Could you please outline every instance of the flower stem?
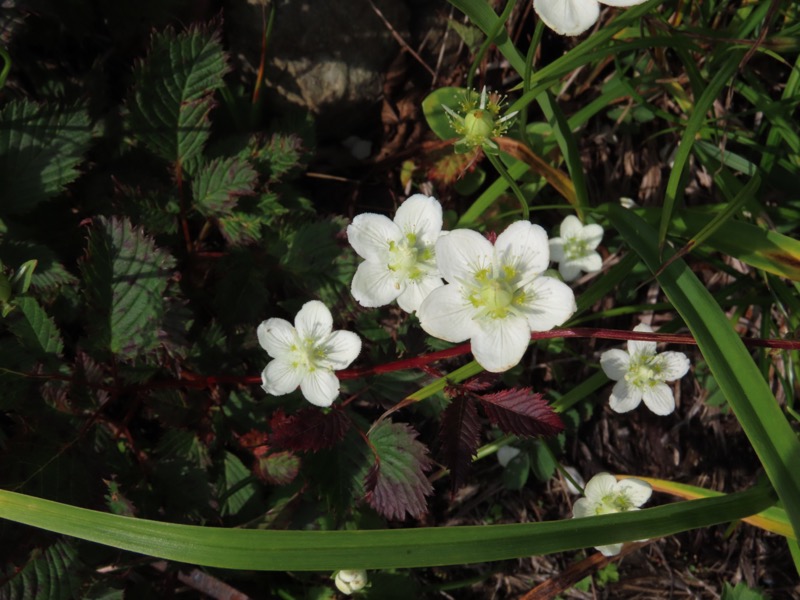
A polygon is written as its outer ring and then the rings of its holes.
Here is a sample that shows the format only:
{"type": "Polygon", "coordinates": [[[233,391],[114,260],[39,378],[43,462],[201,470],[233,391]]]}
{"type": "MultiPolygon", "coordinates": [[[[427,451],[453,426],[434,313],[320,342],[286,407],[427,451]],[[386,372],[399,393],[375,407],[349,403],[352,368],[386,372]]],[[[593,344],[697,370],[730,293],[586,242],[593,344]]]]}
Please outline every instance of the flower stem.
{"type": "Polygon", "coordinates": [[[511,188],[520,203],[523,220],[529,220],[529,209],[527,201],[517,183],[504,166],[499,158],[492,154],[485,152],[486,156],[494,167],[507,182],[511,188]]]}

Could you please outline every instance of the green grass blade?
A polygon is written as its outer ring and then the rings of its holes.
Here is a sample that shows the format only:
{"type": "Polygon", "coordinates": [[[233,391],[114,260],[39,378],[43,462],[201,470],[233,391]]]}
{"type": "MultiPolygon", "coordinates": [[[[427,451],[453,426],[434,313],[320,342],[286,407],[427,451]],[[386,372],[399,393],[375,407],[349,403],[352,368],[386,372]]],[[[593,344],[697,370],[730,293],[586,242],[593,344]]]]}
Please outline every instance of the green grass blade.
{"type": "Polygon", "coordinates": [[[103,513],[0,490],[0,517],[70,536],[156,557],[192,564],[232,569],[313,571],[346,568],[404,568],[484,562],[551,553],[616,542],[664,536],[694,528],[732,521],[760,512],[774,503],[774,493],[769,487],[760,487],[722,497],[681,502],[638,511],[573,520],[505,525],[350,531],[323,531],[247,530],[170,524],[103,513]]]}
{"type": "Polygon", "coordinates": [[[696,102],[681,139],[667,184],[658,235],[659,246],[663,246],[671,220],[675,205],[682,200],[687,167],[696,136],[705,123],[708,111],[725,85],[729,83],[731,78],[738,68],[743,52],[737,51],[731,53],[726,61],[718,70],[696,102]]]}
{"type": "MultiPolygon", "coordinates": [[[[677,260],[664,269],[658,279],[664,291],[691,331],[720,388],[725,395],[785,507],[795,533],[800,530],[800,471],[796,467],[800,462],[800,443],[769,388],[741,340],[732,328],[728,319],[706,288],[682,260],[677,260]]],[[[612,204],[609,210],[609,218],[625,240],[642,258],[652,272],[658,271],[661,265],[654,232],[646,222],[628,210],[612,204]]]]}

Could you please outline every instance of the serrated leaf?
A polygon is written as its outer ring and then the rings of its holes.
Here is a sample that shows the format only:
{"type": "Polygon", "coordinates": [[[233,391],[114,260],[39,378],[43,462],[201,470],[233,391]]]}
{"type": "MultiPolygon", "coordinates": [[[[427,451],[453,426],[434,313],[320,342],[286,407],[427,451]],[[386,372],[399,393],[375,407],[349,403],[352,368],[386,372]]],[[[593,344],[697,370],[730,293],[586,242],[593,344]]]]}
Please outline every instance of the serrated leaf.
{"type": "Polygon", "coordinates": [[[193,187],[194,207],[204,216],[217,216],[229,214],[235,206],[238,197],[252,193],[257,177],[257,173],[246,161],[236,158],[221,158],[212,161],[200,168],[193,180],[193,187]]]}
{"type": "Polygon", "coordinates": [[[280,448],[301,452],[313,452],[332,447],[344,438],[351,424],[344,411],[335,407],[327,411],[309,407],[287,416],[282,409],[276,410],[270,422],[271,434],[269,438],[271,444],[280,448]]]}
{"type": "Polygon", "coordinates": [[[287,451],[281,451],[262,456],[257,459],[255,470],[256,475],[266,482],[273,485],[286,485],[292,482],[296,477],[299,471],[301,463],[300,458],[291,452],[287,451]]]}
{"type": "Polygon", "coordinates": [[[27,100],[16,100],[8,103],[0,112],[0,189],[3,193],[3,200],[0,204],[0,212],[17,213],[27,212],[41,202],[59,193],[79,175],[78,167],[88,149],[91,138],[91,126],[87,111],[76,105],[68,108],[35,104],[27,100]]]}
{"type": "Polygon", "coordinates": [[[472,458],[478,446],[480,435],[480,422],[477,410],[477,403],[470,397],[466,395],[459,395],[454,398],[443,412],[441,421],[439,438],[440,442],[442,461],[450,470],[451,474],[452,488],[457,489],[463,484],[472,462],[472,458]]]}
{"type": "Polygon", "coordinates": [[[4,600],[69,600],[80,597],[81,578],[78,573],[84,569],[78,558],[78,554],[72,543],[60,540],[44,550],[35,549],[22,569],[11,568],[11,572],[6,574],[8,578],[0,589],[0,597],[4,600]]]}
{"type": "Polygon", "coordinates": [[[170,30],[154,35],[147,56],[135,68],[133,90],[128,101],[129,125],[137,139],[141,140],[153,153],[171,162],[183,164],[199,157],[209,136],[209,114],[214,104],[213,92],[223,86],[223,77],[227,69],[224,53],[216,31],[211,33],[196,28],[177,34],[170,30]]]}
{"type": "Polygon", "coordinates": [[[387,519],[404,519],[406,515],[416,518],[422,517],[427,511],[426,497],[434,490],[424,473],[432,467],[427,448],[416,439],[417,433],[410,425],[383,421],[373,429],[369,436],[369,440],[378,458],[364,480],[368,503],[377,511],[387,519]]]}
{"type": "MultiPolygon", "coordinates": [[[[242,463],[240,459],[230,452],[225,452],[223,481],[220,486],[220,493],[224,493],[238,486],[242,482],[251,476],[250,470],[242,463]]],[[[233,493],[225,496],[224,501],[221,503],[220,512],[222,516],[237,515],[250,502],[254,499],[258,489],[254,483],[250,483],[241,487],[233,493]]]]}
{"type": "Polygon", "coordinates": [[[77,278],[66,270],[51,249],[46,246],[25,241],[7,239],[0,242],[0,259],[9,266],[21,265],[32,259],[36,260],[36,266],[31,275],[31,288],[38,292],[55,291],[62,286],[77,284],[77,278]]]}
{"type": "Polygon", "coordinates": [[[99,218],[91,230],[86,257],[81,266],[85,279],[89,303],[94,310],[90,324],[93,345],[98,348],[109,351],[123,359],[131,359],[153,348],[157,344],[159,328],[164,309],[163,296],[174,260],[164,251],[156,248],[152,240],[139,229],[135,229],[128,220],[99,218]]]}
{"type": "Polygon", "coordinates": [[[293,134],[274,133],[267,140],[261,136],[254,136],[251,141],[251,153],[252,159],[261,172],[267,177],[270,182],[278,182],[289,172],[300,165],[308,150],[304,148],[303,141],[299,135],[293,134]]]}
{"type": "Polygon", "coordinates": [[[16,307],[15,318],[10,326],[11,331],[17,336],[24,346],[38,355],[49,354],[60,355],[63,349],[63,344],[60,333],[55,323],[34,298],[28,297],[21,297],[16,299],[14,303],[16,307]]]}
{"type": "Polygon", "coordinates": [[[550,436],[558,434],[564,429],[564,425],[560,417],[552,409],[540,394],[532,392],[531,388],[512,388],[495,393],[482,395],[478,397],[489,420],[506,433],[522,436],[550,436]]]}

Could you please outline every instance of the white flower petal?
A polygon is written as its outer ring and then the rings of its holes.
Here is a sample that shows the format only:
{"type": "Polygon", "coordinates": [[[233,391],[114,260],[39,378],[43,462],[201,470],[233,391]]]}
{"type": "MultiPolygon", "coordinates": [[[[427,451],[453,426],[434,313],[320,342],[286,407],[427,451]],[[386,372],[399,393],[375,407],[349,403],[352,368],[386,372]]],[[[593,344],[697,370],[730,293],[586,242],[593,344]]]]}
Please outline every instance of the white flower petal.
{"type": "Polygon", "coordinates": [[[600,358],[600,365],[606,376],[615,381],[623,380],[629,369],[630,365],[630,355],[626,352],[620,349],[612,349],[603,352],[600,358]]]}
{"type": "Polygon", "coordinates": [[[373,262],[365,261],[358,266],[351,285],[351,292],[356,301],[364,307],[377,307],[389,304],[395,300],[405,290],[406,284],[397,278],[396,274],[388,268],[386,264],[380,264],[373,262]]]}
{"type": "Polygon", "coordinates": [[[647,0],[598,0],[606,5],[614,7],[628,7],[644,3],[647,0]]]}
{"type": "Polygon", "coordinates": [[[525,299],[518,309],[525,316],[531,331],[546,331],[564,323],[577,309],[573,291],[568,285],[554,278],[543,276],[536,278],[529,284],[523,288],[525,299]]]}
{"type": "Polygon", "coordinates": [[[498,463],[503,467],[506,467],[513,458],[520,454],[520,449],[507,445],[508,446],[503,446],[498,449],[496,455],[498,463]]]}
{"type": "Polygon", "coordinates": [[[581,268],[576,265],[575,261],[564,261],[559,264],[559,272],[565,281],[569,282],[573,281],[579,277],[581,273],[581,268]]]}
{"type": "Polygon", "coordinates": [[[664,416],[672,413],[675,409],[675,402],[673,393],[669,386],[663,383],[658,383],[654,385],[646,387],[643,391],[643,401],[648,408],[657,415],[664,416]]]}
{"type": "Polygon", "coordinates": [[[409,313],[417,311],[423,300],[435,289],[444,285],[440,277],[436,276],[425,276],[415,280],[409,280],[404,291],[398,296],[397,301],[400,308],[409,313]]]}
{"type": "Polygon", "coordinates": [[[631,386],[625,381],[621,380],[614,385],[610,398],[610,408],[616,412],[621,413],[629,412],[637,407],[640,403],[642,399],[642,390],[638,388],[631,386]]]}
{"type": "Polygon", "coordinates": [[[386,216],[370,213],[364,213],[355,217],[347,229],[348,240],[353,248],[362,258],[372,261],[385,262],[388,256],[389,246],[390,241],[398,242],[404,238],[401,229],[386,216]]]}
{"type": "Polygon", "coordinates": [[[333,402],[339,393],[339,381],[335,375],[330,371],[323,369],[316,369],[305,376],[300,385],[301,391],[306,399],[312,404],[322,407],[329,407],[333,402]]]}
{"type": "Polygon", "coordinates": [[[586,485],[584,489],[584,493],[587,499],[592,502],[598,504],[602,503],[603,498],[615,493],[617,484],[616,478],[612,475],[604,471],[593,476],[586,485]]]}
{"type": "Polygon", "coordinates": [[[560,226],[560,236],[565,239],[583,238],[584,225],[582,223],[579,218],[574,215],[569,215],[565,217],[560,226]]]}
{"type": "Polygon", "coordinates": [[[602,546],[598,546],[595,548],[605,556],[609,557],[618,555],[621,551],[623,545],[621,542],[616,544],[606,545],[602,546]]]}
{"type": "Polygon", "coordinates": [[[472,230],[461,229],[451,231],[448,235],[440,237],[436,244],[436,256],[439,272],[449,283],[471,281],[479,271],[486,269],[491,270],[493,265],[495,252],[491,242],[480,234],[472,230]]]}
{"type": "Polygon", "coordinates": [[[417,312],[422,329],[432,336],[454,343],[462,342],[472,337],[479,330],[473,319],[475,309],[463,295],[459,286],[454,284],[449,284],[433,290],[421,304],[417,312]]]}
{"type": "MultiPolygon", "coordinates": [[[[627,344],[628,348],[628,351],[632,358],[644,356],[655,356],[657,348],[657,343],[653,341],[647,341],[629,340],[627,344]]],[[[632,331],[639,332],[653,333],[653,329],[648,325],[644,323],[639,323],[632,331]]]]}
{"type": "Polygon", "coordinates": [[[510,280],[520,286],[524,285],[539,275],[547,269],[550,259],[550,253],[547,234],[541,226],[532,224],[527,221],[517,221],[508,226],[497,238],[495,247],[500,264],[506,269],[512,268],[516,274],[510,280]]]}
{"type": "Polygon", "coordinates": [[[660,378],[665,381],[674,381],[680,379],[688,372],[691,364],[689,358],[682,352],[667,351],[657,355],[657,360],[662,370],[660,374],[660,378]]]}
{"type": "Polygon", "coordinates": [[[596,507],[595,503],[585,498],[580,498],[573,504],[573,518],[583,518],[595,515],[596,507]]]}
{"type": "Polygon", "coordinates": [[[278,396],[290,393],[297,389],[306,373],[306,371],[303,367],[299,367],[282,358],[276,358],[268,363],[262,374],[262,388],[270,395],[278,396]]]}
{"type": "Polygon", "coordinates": [[[341,330],[333,331],[324,342],[320,344],[319,350],[324,354],[324,359],[320,360],[320,365],[329,367],[335,370],[339,370],[347,368],[357,357],[361,351],[362,343],[360,337],[353,332],[341,330]]]}
{"type": "Polygon", "coordinates": [[[525,319],[509,315],[503,319],[484,319],[478,322],[480,328],[471,338],[471,348],[476,361],[489,372],[502,372],[511,368],[520,362],[530,342],[530,330],[525,319]]]}
{"type": "Polygon", "coordinates": [[[295,329],[288,321],[278,318],[271,318],[262,322],[257,329],[257,337],[262,348],[268,353],[270,357],[275,358],[286,355],[297,342],[297,334],[295,329]]]}
{"type": "Polygon", "coordinates": [[[295,317],[295,326],[298,334],[301,340],[306,340],[310,339],[318,341],[327,337],[332,331],[333,320],[329,309],[321,301],[313,300],[305,303],[295,317]]]}
{"type": "Polygon", "coordinates": [[[597,0],[534,0],[533,5],[535,10],[544,23],[559,34],[575,36],[582,33],[589,29],[597,20],[599,16],[599,5],[597,0]]]}
{"type": "Polygon", "coordinates": [[[570,494],[577,495],[582,493],[581,488],[585,488],[585,483],[583,478],[577,470],[576,468],[569,466],[564,466],[564,469],[572,479],[572,480],[564,476],[564,480],[567,490],[570,494]],[[576,487],[576,483],[579,487],[576,487]]]}
{"type": "Polygon", "coordinates": [[[639,507],[648,501],[652,494],[652,488],[650,484],[639,479],[633,478],[621,479],[617,484],[617,489],[624,494],[634,507],[639,507]]]}
{"type": "Polygon", "coordinates": [[[591,252],[583,256],[572,260],[568,264],[577,268],[582,271],[589,273],[600,271],[602,267],[602,257],[596,252],[591,252]]]}
{"type": "Polygon", "coordinates": [[[441,204],[435,198],[420,194],[414,194],[401,204],[396,213],[394,221],[404,234],[413,233],[424,245],[433,245],[438,238],[442,228],[443,220],[441,204]]]}
{"type": "Polygon", "coordinates": [[[564,251],[565,243],[564,239],[560,237],[556,237],[549,240],[550,260],[553,262],[561,263],[565,257],[564,251]]]}
{"type": "Polygon", "coordinates": [[[594,250],[598,247],[603,238],[604,232],[603,228],[597,224],[588,224],[583,227],[581,235],[581,239],[585,240],[589,249],[594,250]]]}

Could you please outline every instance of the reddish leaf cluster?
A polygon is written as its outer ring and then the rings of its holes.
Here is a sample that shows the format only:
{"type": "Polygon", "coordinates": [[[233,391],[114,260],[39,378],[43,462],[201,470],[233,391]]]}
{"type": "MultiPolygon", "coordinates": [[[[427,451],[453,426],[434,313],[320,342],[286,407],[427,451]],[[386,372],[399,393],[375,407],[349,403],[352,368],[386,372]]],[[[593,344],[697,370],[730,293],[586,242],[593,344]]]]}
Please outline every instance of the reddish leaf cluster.
{"type": "Polygon", "coordinates": [[[488,388],[486,381],[478,380],[463,385],[450,387],[445,391],[453,399],[443,413],[440,431],[440,448],[443,462],[450,469],[453,490],[459,488],[464,482],[480,439],[480,423],[476,406],[481,405],[489,421],[506,433],[522,436],[552,436],[561,432],[565,425],[540,394],[532,392],[531,388],[512,388],[489,394],[478,394],[488,388]]]}
{"type": "Polygon", "coordinates": [[[272,445],[285,449],[300,452],[316,452],[320,450],[330,448],[343,439],[350,425],[350,421],[344,411],[335,407],[331,410],[325,411],[309,407],[287,416],[281,409],[276,411],[270,421],[271,434],[269,440],[272,445]]]}

